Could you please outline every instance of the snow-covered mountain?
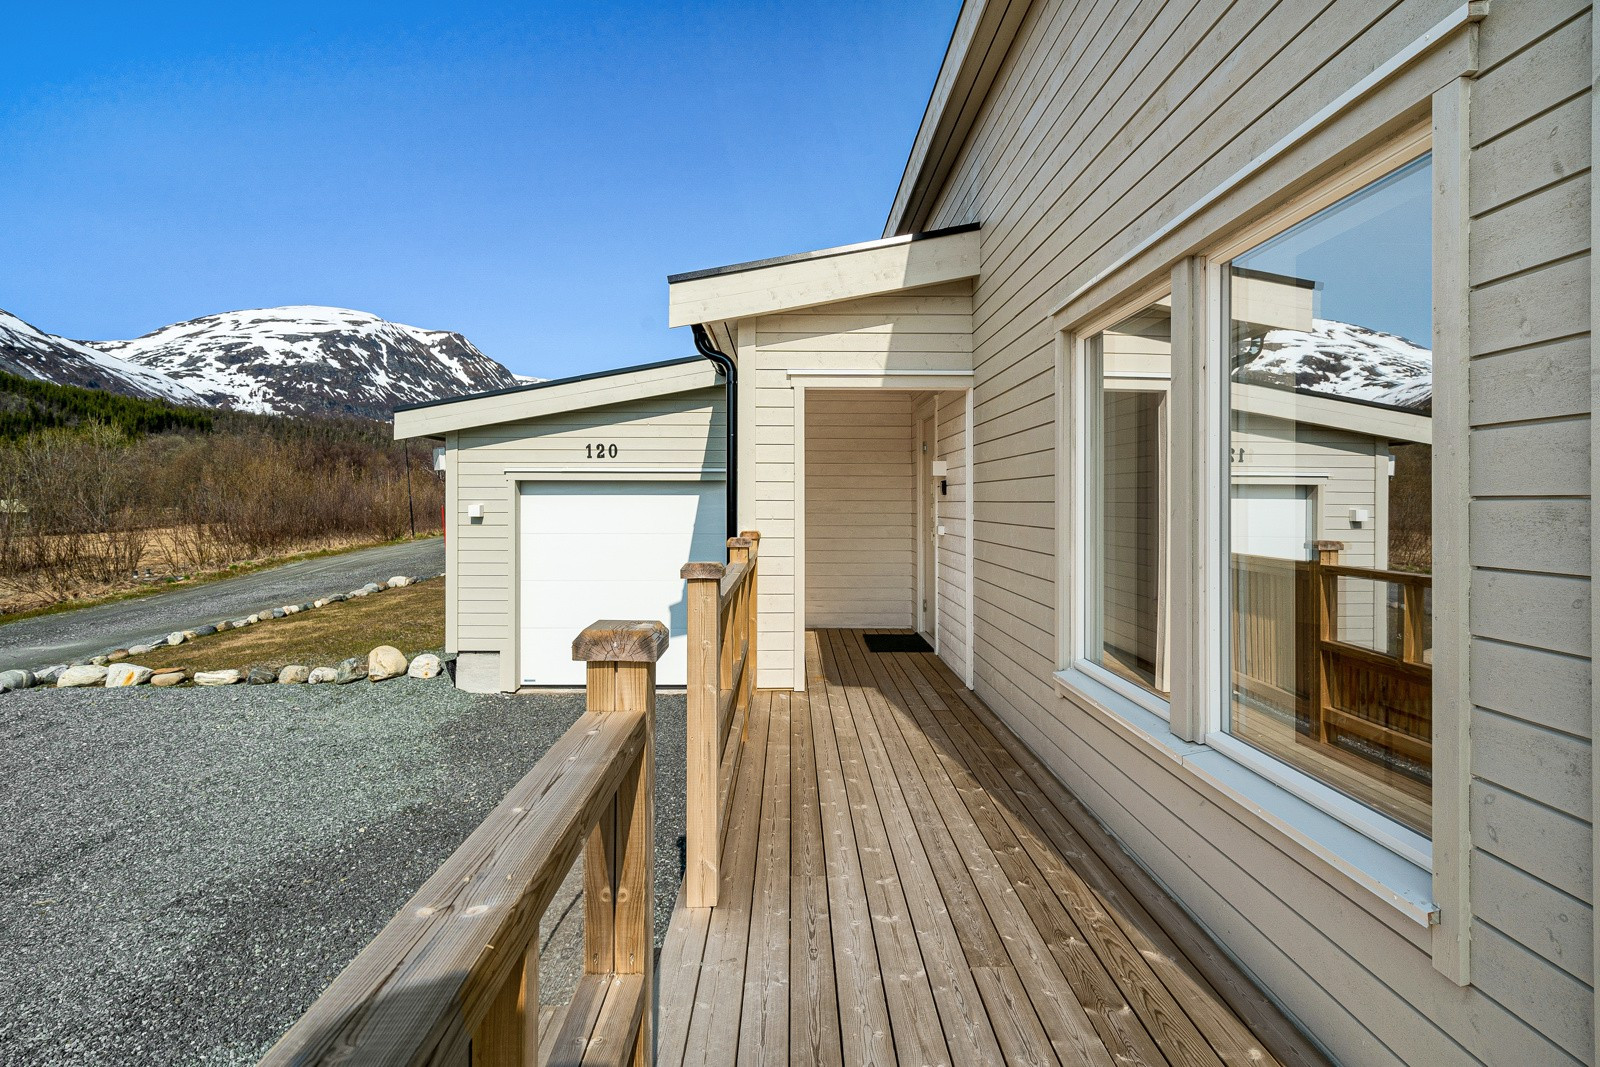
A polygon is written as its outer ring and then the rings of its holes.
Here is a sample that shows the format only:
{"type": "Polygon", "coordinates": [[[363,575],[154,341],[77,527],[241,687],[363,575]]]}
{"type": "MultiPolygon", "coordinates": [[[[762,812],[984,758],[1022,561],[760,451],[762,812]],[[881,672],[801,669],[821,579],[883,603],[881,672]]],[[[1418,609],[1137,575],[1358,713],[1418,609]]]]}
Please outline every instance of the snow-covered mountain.
{"type": "Polygon", "coordinates": [[[519,379],[456,332],[428,330],[392,322],[364,312],[320,306],[295,306],[230,312],[173,324],[133,340],[82,342],[91,349],[159,373],[195,393],[208,405],[251,412],[299,415],[355,415],[385,419],[397,405],[514,386],[519,379]]]}
{"type": "Polygon", "coordinates": [[[1313,319],[1311,332],[1282,329],[1268,331],[1261,337],[1259,353],[1242,362],[1233,373],[1236,381],[1314,392],[1418,412],[1430,411],[1432,396],[1432,352],[1404,338],[1336,320],[1313,319]]]}
{"type": "Polygon", "coordinates": [[[65,338],[50,334],[0,309],[0,371],[54,383],[99,389],[145,399],[160,399],[186,405],[204,406],[206,402],[198,393],[159,370],[139,365],[65,338]]]}

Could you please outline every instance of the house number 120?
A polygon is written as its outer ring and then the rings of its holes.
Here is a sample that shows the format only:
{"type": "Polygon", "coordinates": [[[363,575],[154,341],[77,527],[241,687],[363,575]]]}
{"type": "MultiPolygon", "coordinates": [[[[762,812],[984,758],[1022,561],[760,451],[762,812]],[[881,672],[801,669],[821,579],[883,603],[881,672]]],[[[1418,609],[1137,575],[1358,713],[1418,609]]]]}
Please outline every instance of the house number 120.
{"type": "Polygon", "coordinates": [[[586,454],[588,459],[597,459],[616,458],[618,454],[618,446],[614,443],[591,443],[586,446],[586,454]]]}

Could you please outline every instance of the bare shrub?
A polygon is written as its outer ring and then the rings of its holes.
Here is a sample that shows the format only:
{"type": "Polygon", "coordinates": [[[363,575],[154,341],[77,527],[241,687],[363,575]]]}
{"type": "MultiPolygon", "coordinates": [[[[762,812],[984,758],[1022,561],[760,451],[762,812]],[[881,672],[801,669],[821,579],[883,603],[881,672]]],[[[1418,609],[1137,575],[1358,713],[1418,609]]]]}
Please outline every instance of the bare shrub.
{"type": "Polygon", "coordinates": [[[375,434],[341,434],[317,426],[268,432],[250,428],[209,435],[167,434],[131,439],[93,424],[73,431],[53,430],[34,434],[18,444],[0,445],[0,580],[34,600],[58,600],[101,587],[127,584],[152,555],[166,573],[192,573],[303,550],[396,538],[409,534],[413,514],[419,534],[437,532],[444,487],[432,471],[428,447],[412,445],[411,503],[408,508],[405,451],[375,434]]]}
{"type": "Polygon", "coordinates": [[[1395,472],[1389,483],[1389,552],[1390,566],[1395,569],[1423,573],[1432,573],[1432,448],[1425,444],[1394,445],[1395,472]]]}

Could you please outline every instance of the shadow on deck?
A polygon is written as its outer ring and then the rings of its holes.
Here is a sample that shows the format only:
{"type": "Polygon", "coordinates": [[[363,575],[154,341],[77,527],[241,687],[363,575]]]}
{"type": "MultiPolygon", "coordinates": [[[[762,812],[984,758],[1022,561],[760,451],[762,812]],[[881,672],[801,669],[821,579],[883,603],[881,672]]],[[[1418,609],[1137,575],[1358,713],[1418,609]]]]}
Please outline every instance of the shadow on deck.
{"type": "Polygon", "coordinates": [[[859,630],[808,633],[808,692],[761,691],[754,702],[723,849],[721,902],[713,909],[677,908],[659,960],[658,1063],[802,1063],[1321,1064],[1318,1053],[976,697],[932,654],[868,652],[859,630]]]}

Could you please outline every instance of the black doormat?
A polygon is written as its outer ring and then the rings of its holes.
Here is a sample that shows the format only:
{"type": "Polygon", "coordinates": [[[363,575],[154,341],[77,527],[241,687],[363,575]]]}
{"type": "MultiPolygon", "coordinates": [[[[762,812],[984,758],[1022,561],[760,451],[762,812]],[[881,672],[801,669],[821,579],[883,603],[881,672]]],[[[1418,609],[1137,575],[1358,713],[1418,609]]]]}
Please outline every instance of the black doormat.
{"type": "Polygon", "coordinates": [[[924,653],[933,651],[932,647],[918,634],[888,634],[870,633],[862,636],[869,652],[880,654],[909,652],[924,653]]]}

